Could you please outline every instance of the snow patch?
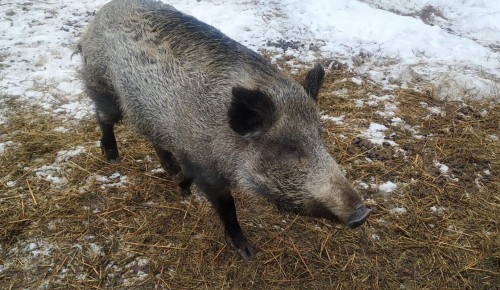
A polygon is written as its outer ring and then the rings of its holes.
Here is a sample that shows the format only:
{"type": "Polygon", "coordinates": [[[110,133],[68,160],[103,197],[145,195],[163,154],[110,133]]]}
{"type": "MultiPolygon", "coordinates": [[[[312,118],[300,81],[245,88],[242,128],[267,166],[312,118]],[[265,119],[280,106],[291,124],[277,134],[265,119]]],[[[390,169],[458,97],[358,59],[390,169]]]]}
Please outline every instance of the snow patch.
{"type": "Polygon", "coordinates": [[[44,179],[47,181],[58,184],[64,183],[68,180],[59,176],[61,170],[61,166],[51,165],[45,165],[43,166],[38,168],[34,170],[35,174],[35,176],[39,178],[44,179]]]}
{"type": "Polygon", "coordinates": [[[434,161],[434,167],[435,165],[437,169],[438,168],[441,174],[446,175],[448,173],[449,169],[450,168],[446,165],[436,161],[434,161]]]}
{"type": "Polygon", "coordinates": [[[334,122],[334,123],[339,125],[343,124],[345,116],[346,115],[342,115],[338,117],[334,117],[324,114],[326,115],[322,115],[321,118],[323,120],[328,120],[334,122]]]}
{"type": "Polygon", "coordinates": [[[66,178],[60,176],[63,170],[64,164],[72,158],[76,157],[84,152],[84,148],[81,146],[79,146],[74,149],[64,150],[58,151],[54,163],[47,165],[42,166],[38,168],[34,169],[35,176],[55,184],[62,184],[67,182],[66,178]]]}
{"type": "Polygon", "coordinates": [[[392,146],[397,146],[399,145],[395,142],[390,140],[385,139],[385,135],[384,133],[388,128],[385,126],[381,124],[375,123],[372,122],[367,130],[363,131],[361,135],[367,138],[370,142],[381,145],[385,142],[387,142],[392,146]]]}
{"type": "Polygon", "coordinates": [[[93,176],[90,177],[89,182],[92,182],[92,179],[101,184],[100,188],[105,189],[103,188],[118,187],[126,187],[128,184],[128,177],[124,175],[122,175],[118,172],[115,172],[108,177],[108,176],[97,175],[93,176]]]}
{"type": "Polygon", "coordinates": [[[431,208],[430,206],[430,211],[433,213],[439,214],[443,214],[445,210],[445,208],[444,207],[440,207],[432,206],[431,208]]]}
{"type": "Polygon", "coordinates": [[[354,84],[361,85],[363,82],[363,80],[359,78],[353,77],[351,78],[351,82],[356,83],[354,84]]]}
{"type": "Polygon", "coordinates": [[[53,131],[63,133],[67,133],[69,130],[66,128],[62,126],[56,128],[54,128],[53,131]]]}
{"type": "Polygon", "coordinates": [[[0,154],[4,153],[7,147],[13,146],[15,143],[11,141],[8,141],[0,143],[0,154]]]}
{"type": "Polygon", "coordinates": [[[390,181],[388,181],[384,183],[379,185],[378,187],[379,191],[380,191],[388,193],[393,192],[397,187],[398,186],[394,183],[390,181]]]}
{"type": "Polygon", "coordinates": [[[0,109],[0,125],[5,125],[7,123],[7,119],[4,115],[4,111],[0,109]]]}
{"type": "Polygon", "coordinates": [[[153,169],[149,172],[154,173],[163,173],[166,171],[162,168],[160,167],[158,168],[153,169]]]}
{"type": "Polygon", "coordinates": [[[55,247],[55,246],[51,244],[44,241],[38,241],[36,242],[32,242],[26,245],[25,249],[26,251],[31,253],[31,255],[35,257],[44,256],[48,256],[55,247]]]}
{"type": "Polygon", "coordinates": [[[79,146],[74,149],[66,150],[64,150],[57,152],[56,160],[55,158],[56,163],[66,162],[70,159],[79,155],[85,152],[85,150],[83,146],[79,146]]]}
{"type": "Polygon", "coordinates": [[[391,209],[390,212],[394,214],[405,214],[407,211],[407,209],[403,207],[395,207],[391,209]]]}
{"type": "Polygon", "coordinates": [[[495,134],[490,134],[492,135],[488,135],[486,138],[486,141],[495,142],[499,141],[499,137],[495,134]]]}

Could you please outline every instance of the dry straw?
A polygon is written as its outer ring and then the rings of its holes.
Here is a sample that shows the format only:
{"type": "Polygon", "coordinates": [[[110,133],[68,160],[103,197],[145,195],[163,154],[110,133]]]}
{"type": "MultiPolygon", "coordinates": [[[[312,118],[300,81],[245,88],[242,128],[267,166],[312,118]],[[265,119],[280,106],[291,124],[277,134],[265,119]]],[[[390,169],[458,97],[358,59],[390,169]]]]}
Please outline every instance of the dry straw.
{"type": "Polygon", "coordinates": [[[241,224],[258,253],[255,260],[244,262],[229,246],[215,212],[199,194],[184,198],[177,193],[171,178],[156,170],[160,166],[151,147],[126,126],[119,126],[117,135],[122,156],[121,164],[106,164],[96,143],[100,135],[93,120],[66,122],[15,101],[8,102],[8,123],[1,127],[0,142],[13,141],[0,156],[0,285],[8,289],[29,288],[96,288],[234,289],[492,289],[500,285],[500,196],[499,163],[500,143],[490,135],[499,134],[500,110],[497,104],[443,101],[432,98],[432,92],[418,92],[403,89],[392,92],[397,108],[395,112],[406,124],[393,125],[388,118],[377,113],[383,109],[384,103],[360,107],[353,100],[366,100],[370,94],[379,96],[387,93],[367,80],[359,84],[350,81],[352,77],[363,78],[342,67],[330,71],[325,82],[320,104],[325,113],[334,116],[345,115],[342,125],[323,120],[325,143],[354,183],[380,184],[388,180],[398,184],[398,188],[390,194],[379,192],[376,187],[360,188],[362,195],[376,211],[361,229],[352,230],[324,221],[280,213],[259,198],[237,193],[235,197],[241,224]],[[384,133],[400,146],[374,145],[359,136],[371,122],[385,124],[389,129],[384,133]],[[84,146],[84,153],[55,164],[57,152],[84,146]],[[50,182],[38,171],[46,164],[60,167],[52,173],[63,180],[59,183],[50,182]],[[441,113],[431,114],[423,103],[430,107],[440,107],[441,113]],[[436,161],[450,167],[446,174],[438,169],[436,161]],[[70,131],[62,133],[53,129],[63,125],[70,131]],[[406,212],[394,212],[394,208],[404,208],[406,212]]]}

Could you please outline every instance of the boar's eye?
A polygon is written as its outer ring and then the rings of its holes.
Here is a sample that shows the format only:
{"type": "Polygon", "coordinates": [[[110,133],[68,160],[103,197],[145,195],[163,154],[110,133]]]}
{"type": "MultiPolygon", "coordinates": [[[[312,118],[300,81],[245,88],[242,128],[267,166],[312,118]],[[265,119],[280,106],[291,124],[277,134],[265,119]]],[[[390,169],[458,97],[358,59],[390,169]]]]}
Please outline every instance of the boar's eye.
{"type": "Polygon", "coordinates": [[[301,156],[301,151],[299,146],[297,145],[299,144],[291,143],[285,143],[284,145],[283,143],[283,148],[282,152],[287,155],[293,158],[300,158],[301,156]]]}

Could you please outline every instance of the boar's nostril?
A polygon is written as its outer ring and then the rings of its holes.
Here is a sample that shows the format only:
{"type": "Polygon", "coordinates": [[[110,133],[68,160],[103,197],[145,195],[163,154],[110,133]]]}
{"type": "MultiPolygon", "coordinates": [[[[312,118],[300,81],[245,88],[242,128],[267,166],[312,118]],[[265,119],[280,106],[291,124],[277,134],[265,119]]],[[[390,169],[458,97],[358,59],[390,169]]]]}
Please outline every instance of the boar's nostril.
{"type": "Polygon", "coordinates": [[[372,210],[368,208],[363,204],[359,204],[355,206],[355,211],[351,216],[348,222],[347,221],[347,226],[352,229],[358,227],[363,224],[366,219],[370,214],[372,210]]]}

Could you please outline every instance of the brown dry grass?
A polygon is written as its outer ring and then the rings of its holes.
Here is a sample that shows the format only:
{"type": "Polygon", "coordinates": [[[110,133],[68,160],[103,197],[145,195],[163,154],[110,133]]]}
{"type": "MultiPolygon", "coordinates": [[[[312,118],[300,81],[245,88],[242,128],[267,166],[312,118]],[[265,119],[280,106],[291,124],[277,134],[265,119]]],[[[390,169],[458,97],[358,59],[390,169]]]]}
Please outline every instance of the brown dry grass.
{"type": "Polygon", "coordinates": [[[398,103],[396,113],[407,125],[395,125],[377,113],[384,105],[356,107],[353,99],[367,99],[369,94],[384,95],[383,89],[365,82],[359,86],[348,80],[355,75],[345,69],[337,69],[328,74],[320,104],[324,111],[333,116],[346,115],[342,125],[324,121],[326,145],[354,183],[379,184],[388,180],[399,183],[398,190],[386,195],[372,187],[359,190],[376,211],[365,225],[354,231],[324,221],[280,213],[262,200],[237,193],[235,197],[242,226],[258,252],[255,260],[244,262],[230,247],[215,213],[206,201],[197,195],[184,198],[177,193],[169,176],[151,171],[159,166],[151,147],[125,126],[119,126],[117,134],[123,161],[116,165],[106,164],[96,143],[100,136],[94,121],[70,122],[42,113],[35,108],[28,108],[15,101],[8,102],[8,124],[0,127],[0,142],[15,141],[0,157],[0,286],[7,288],[134,288],[279,289],[492,289],[500,285],[500,218],[499,142],[488,140],[490,134],[499,134],[500,110],[499,105],[473,102],[466,104],[440,101],[433,98],[432,94],[403,90],[392,91],[398,103]],[[54,162],[58,151],[71,149],[82,145],[86,152],[58,164],[61,169],[56,175],[67,179],[66,183],[54,184],[36,176],[37,168],[54,162]],[[372,121],[387,125],[399,147],[371,145],[358,136],[372,121]],[[111,177],[115,171],[128,178],[127,185],[103,187],[96,175],[111,177]],[[432,115],[420,102],[439,107],[446,115],[432,115]],[[447,176],[436,170],[435,160],[450,166],[447,176]],[[406,214],[395,214],[390,211],[396,206],[407,208],[406,214]],[[70,130],[65,133],[52,131],[61,124],[70,130]],[[445,208],[441,214],[430,210],[432,206],[445,208]],[[410,128],[417,129],[422,138],[416,139],[410,128]],[[337,97],[343,91],[348,97],[337,97]]]}

